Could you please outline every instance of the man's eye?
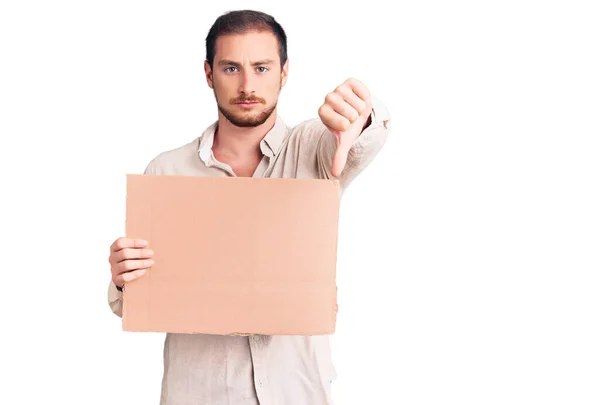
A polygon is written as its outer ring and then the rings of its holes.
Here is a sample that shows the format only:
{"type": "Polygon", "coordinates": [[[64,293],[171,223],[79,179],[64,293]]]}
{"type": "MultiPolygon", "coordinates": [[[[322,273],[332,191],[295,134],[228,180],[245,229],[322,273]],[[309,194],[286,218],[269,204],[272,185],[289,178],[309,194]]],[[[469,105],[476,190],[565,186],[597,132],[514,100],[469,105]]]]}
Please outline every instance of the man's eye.
{"type": "Polygon", "coordinates": [[[236,69],[236,67],[231,66],[224,69],[226,70],[224,71],[229,72],[233,72],[233,71],[229,69],[236,69]]]}
{"type": "Polygon", "coordinates": [[[269,70],[265,67],[258,67],[258,69],[261,71],[259,72],[263,73],[267,71],[269,70]],[[259,69],[264,69],[262,70],[259,69]]]}

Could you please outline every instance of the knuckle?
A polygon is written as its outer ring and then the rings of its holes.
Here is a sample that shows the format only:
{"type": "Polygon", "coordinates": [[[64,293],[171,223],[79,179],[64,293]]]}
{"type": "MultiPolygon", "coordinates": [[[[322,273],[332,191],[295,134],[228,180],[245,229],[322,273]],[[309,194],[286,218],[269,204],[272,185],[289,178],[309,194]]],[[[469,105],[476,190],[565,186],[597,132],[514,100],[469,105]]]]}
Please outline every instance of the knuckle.
{"type": "Polygon", "coordinates": [[[130,271],[134,269],[135,267],[135,263],[131,260],[126,260],[121,263],[121,266],[124,271],[130,271]]]}
{"type": "Polygon", "coordinates": [[[110,255],[109,261],[113,266],[118,265],[121,255],[119,252],[112,252],[114,253],[110,255]]]}
{"type": "Polygon", "coordinates": [[[361,110],[361,112],[365,110],[366,106],[366,102],[362,100],[360,100],[357,102],[358,106],[360,112],[361,110]]]}
{"type": "Polygon", "coordinates": [[[126,249],[122,249],[124,250],[120,250],[114,254],[114,258],[116,263],[118,263],[123,260],[127,258],[127,253],[126,249]]]}
{"type": "Polygon", "coordinates": [[[345,97],[349,97],[353,95],[352,89],[348,86],[347,85],[340,87],[340,89],[338,91],[341,95],[345,97]]]}
{"type": "Polygon", "coordinates": [[[132,281],[138,277],[140,276],[140,270],[135,270],[137,271],[133,271],[126,274],[127,280],[125,281],[129,282],[132,281]]]}
{"type": "Polygon", "coordinates": [[[350,126],[350,121],[347,119],[343,117],[340,117],[340,118],[337,125],[340,130],[342,131],[346,131],[350,126]]]}
{"type": "Polygon", "coordinates": [[[123,249],[125,244],[124,238],[120,237],[115,242],[116,247],[119,249],[123,249]]]}

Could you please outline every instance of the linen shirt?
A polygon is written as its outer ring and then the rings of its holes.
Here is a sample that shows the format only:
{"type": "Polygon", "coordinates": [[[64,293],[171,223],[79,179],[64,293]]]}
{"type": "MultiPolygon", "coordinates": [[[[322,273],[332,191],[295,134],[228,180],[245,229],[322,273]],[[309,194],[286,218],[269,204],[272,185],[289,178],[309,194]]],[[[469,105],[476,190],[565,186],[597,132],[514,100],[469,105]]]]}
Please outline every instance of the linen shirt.
{"type": "MultiPolygon", "coordinates": [[[[161,405],[327,405],[333,404],[330,383],[338,377],[330,351],[329,336],[276,336],[264,335],[236,336],[166,333],[164,345],[164,365],[160,401],[161,405]]],[[[318,118],[304,121],[290,128],[278,114],[275,123],[260,143],[263,158],[252,177],[330,179],[332,162],[337,146],[335,138],[318,118]]],[[[149,162],[144,173],[158,175],[222,176],[236,176],[231,168],[213,157],[212,146],[218,121],[214,121],[201,135],[182,146],[160,153],[149,162]]],[[[375,157],[386,141],[390,129],[388,109],[374,96],[371,121],[351,147],[345,168],[338,178],[342,192],[352,181],[375,157]]],[[[122,318],[122,294],[110,280],[107,300],[113,313],[122,318]]]]}

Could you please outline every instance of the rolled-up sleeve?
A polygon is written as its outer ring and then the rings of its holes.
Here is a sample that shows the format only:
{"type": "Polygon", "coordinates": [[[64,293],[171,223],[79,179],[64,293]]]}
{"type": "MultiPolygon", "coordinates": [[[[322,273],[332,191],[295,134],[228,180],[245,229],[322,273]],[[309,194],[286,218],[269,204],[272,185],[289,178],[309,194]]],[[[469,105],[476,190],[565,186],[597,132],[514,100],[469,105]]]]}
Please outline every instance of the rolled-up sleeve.
{"type": "Polygon", "coordinates": [[[122,318],[123,302],[123,293],[117,289],[115,284],[111,280],[108,288],[108,302],[111,309],[114,314],[122,318]]]}

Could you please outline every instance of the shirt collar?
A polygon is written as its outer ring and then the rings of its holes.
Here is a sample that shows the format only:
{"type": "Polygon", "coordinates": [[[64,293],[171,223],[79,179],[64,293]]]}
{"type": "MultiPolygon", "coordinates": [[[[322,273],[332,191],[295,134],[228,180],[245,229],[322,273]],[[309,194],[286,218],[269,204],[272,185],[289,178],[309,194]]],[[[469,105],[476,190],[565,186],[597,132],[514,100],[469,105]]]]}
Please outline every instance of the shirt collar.
{"type": "MultiPolygon", "coordinates": [[[[287,134],[287,126],[281,117],[282,116],[277,115],[275,124],[267,133],[261,142],[260,145],[261,150],[264,155],[271,157],[275,156],[278,152],[287,134]]],[[[200,138],[198,150],[199,156],[204,163],[209,163],[213,158],[212,148],[214,140],[214,135],[218,125],[218,121],[215,121],[204,131],[200,138]]]]}

